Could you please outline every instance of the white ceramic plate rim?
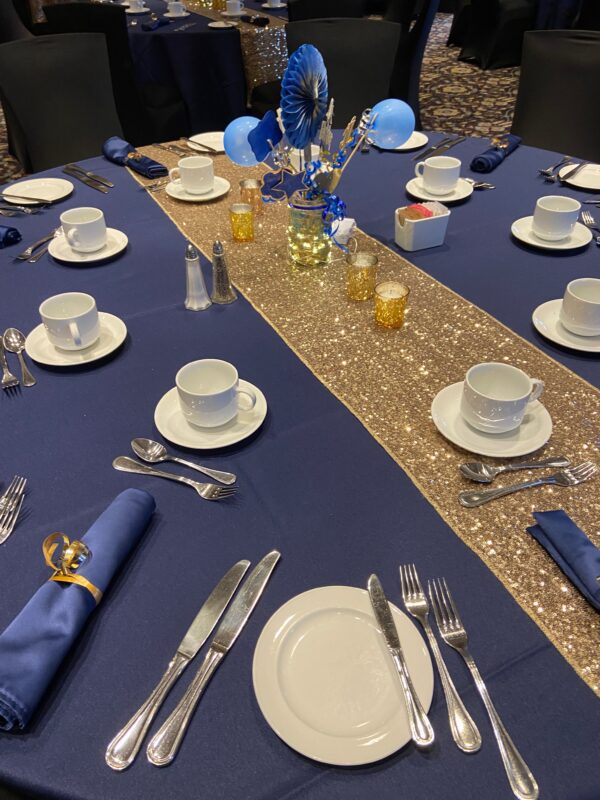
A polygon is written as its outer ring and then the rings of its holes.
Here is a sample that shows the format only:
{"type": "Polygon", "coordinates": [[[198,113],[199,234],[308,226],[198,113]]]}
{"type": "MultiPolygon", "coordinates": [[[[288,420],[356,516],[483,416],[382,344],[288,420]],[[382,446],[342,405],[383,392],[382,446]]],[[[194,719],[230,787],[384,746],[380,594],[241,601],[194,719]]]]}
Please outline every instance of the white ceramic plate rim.
{"type": "Polygon", "coordinates": [[[174,14],[170,12],[165,12],[163,16],[170,19],[178,19],[190,16],[191,12],[187,11],[184,12],[179,14],[174,14]]]}
{"type": "Polygon", "coordinates": [[[180,183],[171,182],[165,186],[165,190],[169,196],[174,199],[186,202],[206,202],[220,198],[230,190],[231,186],[230,182],[226,179],[219,176],[214,176],[214,182],[213,189],[209,192],[197,195],[187,193],[180,183]],[[182,186],[179,192],[175,187],[182,186]]]}
{"type": "Polygon", "coordinates": [[[437,201],[444,204],[450,202],[455,202],[470,197],[474,190],[473,185],[460,176],[458,186],[452,193],[444,195],[434,195],[429,193],[423,188],[419,179],[415,177],[410,180],[406,185],[407,192],[417,198],[432,201],[437,201]]]}
{"type": "MultiPolygon", "coordinates": [[[[398,683],[398,711],[382,725],[388,736],[377,736],[365,746],[357,737],[344,737],[317,731],[292,711],[277,680],[277,669],[280,649],[284,646],[287,632],[293,635],[293,629],[303,618],[329,608],[359,612],[373,618],[374,627],[379,627],[374,619],[367,591],[356,587],[344,586],[327,586],[313,589],[291,598],[273,614],[261,633],[256,646],[253,661],[253,683],[258,704],[268,724],[283,741],[298,752],[317,761],[342,766],[354,766],[373,763],[387,757],[405,746],[411,739],[406,711],[398,683]]],[[[425,642],[413,622],[394,605],[390,605],[407,660],[414,664],[415,656],[419,661],[419,670],[413,672],[412,678],[424,709],[428,711],[432,701],[434,679],[432,662],[425,642]]],[[[391,679],[395,678],[394,667],[382,637],[381,642],[381,657],[390,673],[391,679]]]]}
{"type": "Polygon", "coordinates": [[[66,263],[75,263],[88,264],[106,260],[112,258],[122,252],[128,246],[128,238],[126,234],[118,229],[107,228],[107,241],[101,250],[96,251],[89,253],[81,253],[69,248],[69,252],[64,255],[57,251],[61,245],[69,247],[63,236],[56,236],[49,244],[48,251],[51,256],[58,261],[66,263]]]}
{"type": "Polygon", "coordinates": [[[235,20],[229,20],[213,21],[208,23],[208,28],[221,29],[225,29],[238,26],[239,22],[235,20]]]}
{"type": "MultiPolygon", "coordinates": [[[[522,441],[520,447],[518,440],[510,442],[505,437],[517,434],[513,431],[506,434],[486,434],[468,426],[468,431],[474,438],[469,441],[464,440],[455,435],[438,419],[442,417],[448,418],[448,413],[441,415],[436,412],[442,402],[453,403],[456,408],[456,415],[460,415],[459,406],[460,396],[462,392],[463,380],[445,387],[432,399],[431,414],[434,424],[440,433],[449,441],[462,449],[475,454],[495,458],[517,457],[537,451],[549,440],[552,434],[552,422],[549,412],[540,402],[536,401],[532,406],[532,412],[542,415],[540,420],[544,425],[538,439],[529,440],[529,445],[522,441]],[[504,450],[499,446],[504,445],[504,450]]],[[[523,433],[523,423],[518,430],[518,434],[523,433]]]]}
{"type": "Polygon", "coordinates": [[[74,351],[58,351],[52,348],[52,354],[56,353],[55,358],[49,358],[40,354],[37,347],[42,336],[47,343],[44,325],[41,323],[32,330],[26,339],[25,349],[27,354],[37,363],[49,366],[68,367],[90,363],[105,357],[120,347],[127,335],[127,328],[123,320],[116,316],[107,312],[98,311],[101,329],[108,329],[117,340],[107,349],[97,350],[99,341],[84,350],[74,351]]]}
{"type": "Polygon", "coordinates": [[[251,383],[240,378],[239,383],[240,388],[252,389],[256,393],[257,401],[253,411],[256,412],[256,417],[251,420],[248,425],[230,438],[216,442],[208,440],[203,444],[199,438],[192,437],[210,436],[214,435],[212,431],[216,431],[222,436],[228,425],[221,426],[217,429],[206,429],[194,428],[189,424],[190,438],[183,438],[173,432],[162,419],[163,414],[171,416],[171,408],[175,407],[180,415],[177,393],[177,386],[170,389],[159,401],[155,409],[154,418],[155,425],[163,437],[174,444],[191,449],[204,450],[217,449],[235,444],[246,439],[258,430],[263,423],[268,409],[266,398],[260,389],[251,383]]]}
{"type": "Polygon", "coordinates": [[[142,9],[132,9],[128,7],[127,9],[126,7],[126,13],[129,14],[135,15],[151,13],[151,9],[147,7],[145,7],[142,9]]]}
{"type": "Polygon", "coordinates": [[[568,250],[580,248],[586,246],[592,239],[592,234],[591,230],[578,221],[575,226],[574,233],[564,240],[552,241],[543,240],[536,237],[532,231],[532,225],[533,215],[515,220],[512,224],[511,229],[512,234],[519,240],[529,245],[543,249],[558,250],[568,250]],[[583,235],[580,241],[574,240],[574,236],[578,232],[583,235]]]}
{"type": "Polygon", "coordinates": [[[374,145],[377,149],[392,152],[398,152],[407,151],[420,148],[424,146],[428,143],[429,139],[427,135],[420,131],[414,131],[406,142],[401,146],[394,148],[385,148],[374,145]]]}
{"type": "Polygon", "coordinates": [[[49,177],[47,178],[35,178],[17,182],[2,190],[3,197],[7,202],[22,205],[35,205],[41,202],[37,200],[27,200],[20,197],[15,197],[11,200],[11,189],[15,196],[19,191],[24,191],[26,196],[28,189],[31,190],[34,196],[41,196],[45,188],[53,188],[60,191],[58,195],[53,196],[42,202],[53,203],[57,202],[69,196],[74,190],[74,184],[66,179],[49,177]]]}
{"type": "MultiPolygon", "coordinates": [[[[192,135],[187,143],[189,148],[197,152],[206,152],[206,149],[201,146],[205,144],[215,149],[220,153],[224,152],[224,146],[223,142],[224,138],[224,131],[213,131],[192,135]],[[214,137],[218,137],[218,142],[214,143],[214,137]]],[[[228,26],[234,25],[236,23],[220,21],[218,24],[228,26]]]]}
{"type": "MultiPolygon", "coordinates": [[[[596,191],[600,191],[600,165],[596,164],[588,164],[569,180],[565,181],[568,184],[580,188],[596,191]],[[595,177],[595,179],[592,183],[588,182],[585,182],[586,173],[595,177]]],[[[572,164],[569,166],[565,166],[559,170],[559,175],[563,180],[563,176],[570,170],[574,168],[572,164]]]]}
{"type": "Polygon", "coordinates": [[[532,321],[537,331],[546,338],[555,343],[571,349],[583,352],[594,353],[600,352],[600,335],[587,337],[574,334],[567,330],[560,321],[559,314],[562,303],[562,298],[547,301],[536,308],[532,315],[532,321]]]}

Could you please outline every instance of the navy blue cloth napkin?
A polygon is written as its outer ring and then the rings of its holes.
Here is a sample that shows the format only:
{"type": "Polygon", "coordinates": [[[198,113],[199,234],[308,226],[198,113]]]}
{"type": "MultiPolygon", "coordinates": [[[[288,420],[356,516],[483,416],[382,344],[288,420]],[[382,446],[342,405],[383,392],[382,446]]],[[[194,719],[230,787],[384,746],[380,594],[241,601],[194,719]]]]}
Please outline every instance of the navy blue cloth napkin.
{"type": "Polygon", "coordinates": [[[170,24],[170,20],[163,17],[161,17],[141,24],[141,29],[145,31],[153,31],[159,28],[170,24]]]}
{"type": "MultiPolygon", "coordinates": [[[[96,606],[91,592],[79,585],[46,581],[0,636],[0,728],[8,731],[26,727],[55,673],[96,606]]],[[[155,509],[154,497],[144,490],[128,489],[117,496],[81,539],[91,551],[92,557],[76,571],[103,592],[145,531],[155,509]]],[[[69,538],[77,540],[81,537],[73,532],[69,538]]],[[[40,546],[39,559],[44,563],[40,546]]]]}
{"type": "Polygon", "coordinates": [[[521,144],[521,138],[511,134],[501,137],[508,143],[508,147],[502,148],[494,146],[488,149],[478,156],[473,159],[470,165],[470,169],[475,172],[482,173],[488,173],[492,171],[511,153],[521,144]]]}
{"type": "Polygon", "coordinates": [[[562,509],[553,511],[539,512],[532,514],[538,524],[526,529],[550,555],[568,578],[595,609],[600,610],[600,582],[596,579],[600,577],[600,551],[562,509]]]}
{"type": "Polygon", "coordinates": [[[168,175],[168,170],[164,165],[138,153],[133,146],[121,138],[115,136],[109,138],[103,145],[102,151],[104,156],[109,160],[120,165],[127,166],[145,177],[154,179],[168,175]]]}
{"type": "Polygon", "coordinates": [[[20,233],[16,228],[2,225],[0,225],[0,249],[17,243],[21,241],[22,237],[20,233]]]}
{"type": "Polygon", "coordinates": [[[245,14],[240,17],[242,21],[248,24],[252,24],[259,27],[264,27],[268,26],[270,22],[269,18],[265,16],[255,15],[249,15],[245,14]]]}

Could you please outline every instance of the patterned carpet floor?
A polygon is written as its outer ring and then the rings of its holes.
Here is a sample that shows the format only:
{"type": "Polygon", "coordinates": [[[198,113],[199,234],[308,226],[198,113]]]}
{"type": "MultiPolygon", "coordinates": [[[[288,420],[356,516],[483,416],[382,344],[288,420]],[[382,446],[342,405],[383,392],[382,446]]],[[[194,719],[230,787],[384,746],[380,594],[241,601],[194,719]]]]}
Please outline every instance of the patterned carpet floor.
{"type": "MultiPolygon", "coordinates": [[[[421,115],[424,129],[483,136],[503,134],[510,129],[518,83],[518,68],[483,71],[472,65],[458,61],[459,48],[447,48],[446,43],[452,19],[449,14],[438,14],[434,23],[424,58],[421,82],[421,115]]],[[[22,172],[18,163],[8,154],[6,130],[3,118],[0,111],[0,184],[20,176],[22,172]]]]}

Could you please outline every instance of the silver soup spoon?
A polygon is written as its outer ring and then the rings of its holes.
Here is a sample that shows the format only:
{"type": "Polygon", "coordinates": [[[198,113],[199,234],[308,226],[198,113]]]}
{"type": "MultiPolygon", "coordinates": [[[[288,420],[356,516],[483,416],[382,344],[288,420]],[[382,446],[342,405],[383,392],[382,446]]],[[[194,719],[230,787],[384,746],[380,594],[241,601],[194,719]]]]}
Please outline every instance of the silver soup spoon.
{"type": "Polygon", "coordinates": [[[170,455],[166,449],[162,444],[146,438],[136,438],[131,441],[132,451],[142,460],[148,463],[160,463],[166,461],[171,461],[189,467],[222,483],[229,485],[234,484],[236,480],[236,475],[228,472],[213,470],[186,460],[170,455]]]}
{"type": "Polygon", "coordinates": [[[25,348],[25,337],[22,332],[15,328],[10,328],[5,331],[3,338],[4,346],[6,350],[17,355],[22,371],[22,380],[21,382],[24,387],[30,387],[36,384],[36,380],[30,372],[25,363],[22,353],[25,348]]]}
{"type": "Polygon", "coordinates": [[[480,462],[471,462],[463,464],[459,467],[461,474],[465,477],[473,481],[483,483],[491,483],[499,474],[521,470],[528,470],[540,468],[561,467],[567,467],[572,463],[568,458],[562,457],[552,457],[544,460],[533,462],[524,462],[512,463],[496,466],[487,464],[480,462]]]}

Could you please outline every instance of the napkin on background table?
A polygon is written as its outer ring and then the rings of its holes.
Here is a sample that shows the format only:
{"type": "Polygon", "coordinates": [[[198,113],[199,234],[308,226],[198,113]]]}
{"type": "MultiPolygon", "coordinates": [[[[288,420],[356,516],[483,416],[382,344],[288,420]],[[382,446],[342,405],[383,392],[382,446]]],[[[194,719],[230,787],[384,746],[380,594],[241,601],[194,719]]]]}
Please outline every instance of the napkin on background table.
{"type": "Polygon", "coordinates": [[[595,608],[600,611],[600,572],[600,551],[563,510],[542,512],[533,512],[537,525],[527,528],[528,531],[549,554],[572,583],[595,608]]]}
{"type": "Polygon", "coordinates": [[[104,156],[109,160],[114,163],[129,167],[145,177],[153,179],[168,176],[168,169],[163,165],[145,156],[141,156],[132,145],[119,137],[114,136],[109,138],[103,145],[102,151],[104,156]]]}
{"type": "MultiPolygon", "coordinates": [[[[26,726],[48,687],[55,673],[81,631],[96,605],[91,593],[80,585],[46,581],[0,636],[0,728],[8,731],[26,726]]],[[[120,493],[93,524],[82,539],[93,554],[91,558],[77,570],[76,574],[82,575],[102,592],[107,588],[113,576],[124,563],[129,553],[144,533],[155,509],[154,497],[144,490],[130,489],[120,493]]],[[[69,532],[71,540],[81,538],[74,532],[69,532]]],[[[43,563],[41,548],[38,556],[43,563]]]]}
{"type": "Polygon", "coordinates": [[[21,241],[22,237],[20,233],[16,228],[2,225],[0,225],[0,249],[17,243],[21,241]]]}
{"type": "Polygon", "coordinates": [[[492,171],[509,155],[521,144],[521,138],[515,135],[508,134],[502,137],[507,143],[509,147],[503,148],[493,146],[480,155],[474,158],[470,165],[470,169],[475,172],[482,173],[488,173],[492,171]]]}

